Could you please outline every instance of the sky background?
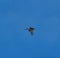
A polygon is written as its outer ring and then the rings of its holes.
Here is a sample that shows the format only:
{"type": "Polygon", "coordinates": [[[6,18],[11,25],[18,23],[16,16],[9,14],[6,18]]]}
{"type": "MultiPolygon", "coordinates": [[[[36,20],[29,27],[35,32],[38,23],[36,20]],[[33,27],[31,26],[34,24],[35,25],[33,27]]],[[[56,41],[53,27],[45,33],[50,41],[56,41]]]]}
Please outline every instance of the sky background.
{"type": "Polygon", "coordinates": [[[0,0],[0,58],[60,58],[60,0],[0,0]],[[29,32],[25,30],[23,30],[27,27],[29,27],[30,26],[35,28],[34,35],[35,36],[31,36],[29,32]]]}

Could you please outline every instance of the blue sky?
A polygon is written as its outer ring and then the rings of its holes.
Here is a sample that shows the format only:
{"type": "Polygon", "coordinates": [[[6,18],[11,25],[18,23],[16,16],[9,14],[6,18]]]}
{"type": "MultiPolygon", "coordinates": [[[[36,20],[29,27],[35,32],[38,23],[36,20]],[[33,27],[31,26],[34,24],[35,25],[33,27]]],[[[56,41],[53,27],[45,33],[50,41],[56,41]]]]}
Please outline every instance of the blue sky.
{"type": "Polygon", "coordinates": [[[0,58],[60,58],[60,33],[59,35],[60,31],[60,25],[59,27],[60,23],[60,0],[49,0],[51,1],[47,0],[1,0],[0,3],[0,58]],[[35,28],[34,35],[33,37],[30,35],[28,31],[24,30],[27,26],[28,27],[31,26],[35,28]]]}

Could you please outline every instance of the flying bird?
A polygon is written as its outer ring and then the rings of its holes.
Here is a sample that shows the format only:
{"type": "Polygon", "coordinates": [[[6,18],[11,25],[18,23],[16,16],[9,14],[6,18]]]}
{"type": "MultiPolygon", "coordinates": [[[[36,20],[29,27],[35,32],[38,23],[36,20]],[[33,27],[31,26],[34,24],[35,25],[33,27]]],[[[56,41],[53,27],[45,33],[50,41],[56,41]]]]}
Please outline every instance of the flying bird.
{"type": "Polygon", "coordinates": [[[24,29],[29,31],[32,36],[33,34],[33,32],[35,28],[30,27],[28,28],[24,29]]]}

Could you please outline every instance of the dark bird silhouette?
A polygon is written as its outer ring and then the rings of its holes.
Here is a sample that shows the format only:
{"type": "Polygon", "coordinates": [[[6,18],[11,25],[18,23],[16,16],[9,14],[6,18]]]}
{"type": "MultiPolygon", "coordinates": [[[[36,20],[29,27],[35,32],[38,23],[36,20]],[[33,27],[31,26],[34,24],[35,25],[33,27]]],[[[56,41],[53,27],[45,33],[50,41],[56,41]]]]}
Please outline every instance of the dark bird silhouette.
{"type": "Polygon", "coordinates": [[[31,35],[33,35],[33,31],[35,28],[30,27],[28,28],[24,29],[29,31],[31,35]]]}

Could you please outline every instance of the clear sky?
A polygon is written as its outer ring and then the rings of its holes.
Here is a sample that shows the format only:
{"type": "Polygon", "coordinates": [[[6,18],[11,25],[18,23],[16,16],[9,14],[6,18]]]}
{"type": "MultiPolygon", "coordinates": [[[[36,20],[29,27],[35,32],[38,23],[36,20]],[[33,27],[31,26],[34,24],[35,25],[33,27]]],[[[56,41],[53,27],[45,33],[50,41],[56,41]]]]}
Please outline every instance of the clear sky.
{"type": "Polygon", "coordinates": [[[0,58],[60,58],[60,0],[0,0],[0,58]],[[28,27],[30,26],[35,28],[34,35],[35,36],[31,36],[28,31],[24,30],[27,26],[28,27]]]}

